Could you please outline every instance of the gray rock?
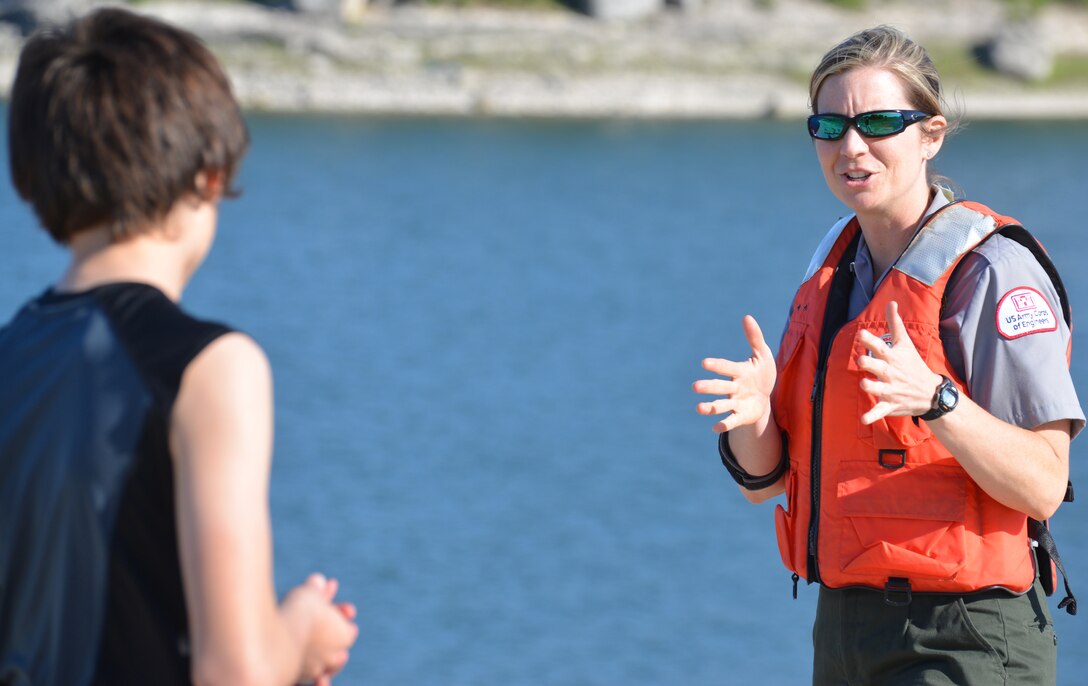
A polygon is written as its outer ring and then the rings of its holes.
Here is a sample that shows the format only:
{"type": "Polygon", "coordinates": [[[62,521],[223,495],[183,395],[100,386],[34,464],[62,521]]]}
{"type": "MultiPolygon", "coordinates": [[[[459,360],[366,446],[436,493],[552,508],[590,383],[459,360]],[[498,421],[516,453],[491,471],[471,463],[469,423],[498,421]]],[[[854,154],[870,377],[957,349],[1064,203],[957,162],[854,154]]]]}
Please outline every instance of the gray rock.
{"type": "Polygon", "coordinates": [[[1026,81],[1043,81],[1053,73],[1054,54],[1044,33],[1038,24],[1033,22],[1018,22],[1003,25],[994,37],[980,48],[979,57],[984,64],[1001,73],[1026,81]]]}
{"type": "Polygon", "coordinates": [[[644,17],[659,13],[663,10],[665,4],[664,0],[583,0],[581,9],[589,16],[602,19],[631,19],[644,17]]]}
{"type": "Polygon", "coordinates": [[[340,10],[341,0],[293,0],[292,4],[295,9],[304,12],[316,13],[333,15],[338,14],[340,10]]]}
{"type": "MultiPolygon", "coordinates": [[[[329,17],[353,23],[360,21],[369,3],[368,0],[292,0],[290,4],[293,9],[304,13],[329,17]]],[[[393,5],[393,0],[373,0],[374,5],[393,5]]]]}
{"type": "Polygon", "coordinates": [[[14,24],[24,33],[29,33],[42,24],[62,22],[87,11],[95,4],[92,0],[0,0],[0,20],[14,24]]]}
{"type": "Polygon", "coordinates": [[[666,0],[665,5],[671,8],[674,8],[686,13],[696,13],[703,9],[705,4],[705,0],[666,0]]]}

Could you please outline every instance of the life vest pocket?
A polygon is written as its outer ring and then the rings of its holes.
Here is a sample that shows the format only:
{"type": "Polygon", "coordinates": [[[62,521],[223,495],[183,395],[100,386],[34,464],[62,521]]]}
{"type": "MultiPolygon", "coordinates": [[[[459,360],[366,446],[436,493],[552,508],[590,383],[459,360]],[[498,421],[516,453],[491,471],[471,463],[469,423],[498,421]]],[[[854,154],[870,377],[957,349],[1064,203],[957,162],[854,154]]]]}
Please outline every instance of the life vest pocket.
{"type": "Polygon", "coordinates": [[[895,576],[911,578],[953,579],[966,563],[965,523],[967,507],[967,480],[960,467],[928,464],[893,471],[874,463],[843,463],[837,489],[837,508],[841,516],[841,528],[838,540],[840,569],[844,574],[880,578],[895,576]]]}
{"type": "Polygon", "coordinates": [[[803,379],[812,378],[813,370],[809,370],[807,376],[799,360],[808,359],[815,359],[814,355],[797,355],[806,346],[811,346],[815,350],[816,342],[807,339],[806,332],[810,327],[807,323],[791,321],[782,339],[776,358],[777,377],[775,387],[772,393],[772,407],[776,421],[783,426],[788,425],[791,412],[805,412],[805,407],[796,407],[803,402],[807,403],[811,389],[799,385],[803,379]]]}
{"type": "Polygon", "coordinates": [[[786,510],[781,504],[777,504],[775,511],[775,525],[778,548],[783,564],[787,569],[795,570],[792,560],[792,555],[791,551],[792,543],[792,521],[791,513],[786,510]]]}
{"type": "MultiPolygon", "coordinates": [[[[924,421],[920,421],[916,424],[910,416],[890,416],[882,418],[868,427],[873,445],[877,450],[883,449],[910,448],[920,445],[931,438],[933,434],[924,421]]],[[[871,409],[872,404],[866,405],[865,398],[872,398],[861,393],[864,397],[862,403],[865,410],[871,409]]]]}
{"type": "Polygon", "coordinates": [[[795,469],[792,464],[786,475],[785,486],[788,510],[780,504],[776,505],[775,514],[775,526],[778,548],[783,563],[787,569],[803,574],[804,570],[798,571],[793,562],[793,552],[796,548],[796,542],[794,538],[794,515],[797,507],[795,498],[797,485],[797,477],[795,469]]]}

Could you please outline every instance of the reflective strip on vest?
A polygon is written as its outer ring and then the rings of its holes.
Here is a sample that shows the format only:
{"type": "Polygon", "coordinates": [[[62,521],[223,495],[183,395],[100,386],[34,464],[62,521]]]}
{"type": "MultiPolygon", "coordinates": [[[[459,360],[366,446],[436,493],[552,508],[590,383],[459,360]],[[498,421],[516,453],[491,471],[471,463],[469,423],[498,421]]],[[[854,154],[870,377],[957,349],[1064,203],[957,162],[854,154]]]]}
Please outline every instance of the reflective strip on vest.
{"type": "Polygon", "coordinates": [[[951,204],[937,214],[918,234],[895,265],[897,269],[930,287],[967,253],[980,243],[995,230],[997,223],[992,216],[974,211],[959,204],[951,204]]]}

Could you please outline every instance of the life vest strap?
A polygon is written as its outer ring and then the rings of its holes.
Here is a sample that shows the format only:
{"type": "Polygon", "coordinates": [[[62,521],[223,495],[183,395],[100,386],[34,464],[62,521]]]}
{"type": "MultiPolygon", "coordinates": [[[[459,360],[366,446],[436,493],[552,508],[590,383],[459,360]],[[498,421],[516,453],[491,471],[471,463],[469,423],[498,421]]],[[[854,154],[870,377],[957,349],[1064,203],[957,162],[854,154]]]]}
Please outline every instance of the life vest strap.
{"type": "Polygon", "coordinates": [[[906,466],[906,450],[894,449],[878,449],[878,463],[883,467],[889,469],[898,469],[906,466]]]}
{"type": "Polygon", "coordinates": [[[1036,552],[1038,558],[1040,579],[1047,596],[1052,595],[1055,589],[1055,581],[1051,567],[1051,562],[1061,573],[1066,593],[1066,597],[1058,603],[1058,609],[1065,609],[1068,614],[1077,615],[1077,602],[1068,582],[1067,574],[1058,552],[1056,544],[1046,524],[1034,519],[1028,518],[1029,535],[1038,545],[1036,552]]]}
{"type": "Polygon", "coordinates": [[[884,587],[884,600],[886,604],[897,607],[903,607],[909,605],[912,601],[912,589],[909,579],[901,577],[889,577],[884,587]]]}

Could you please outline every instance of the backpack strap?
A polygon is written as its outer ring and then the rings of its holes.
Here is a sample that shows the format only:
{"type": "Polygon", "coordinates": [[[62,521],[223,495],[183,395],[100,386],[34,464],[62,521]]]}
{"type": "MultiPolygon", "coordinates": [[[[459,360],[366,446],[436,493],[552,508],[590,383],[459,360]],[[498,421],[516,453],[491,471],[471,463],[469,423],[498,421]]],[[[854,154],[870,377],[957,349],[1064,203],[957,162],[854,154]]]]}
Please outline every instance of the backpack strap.
{"type": "Polygon", "coordinates": [[[1070,587],[1067,574],[1058,552],[1057,547],[1046,523],[1030,518],[1028,522],[1029,535],[1035,544],[1035,550],[1038,561],[1038,566],[1040,581],[1047,596],[1053,595],[1055,588],[1054,566],[1061,573],[1066,595],[1058,604],[1058,609],[1065,609],[1068,614],[1077,615],[1077,601],[1070,587]]]}
{"type": "Polygon", "coordinates": [[[1066,289],[1055,266],[1043,247],[1022,225],[1010,224],[1002,227],[996,232],[1021,245],[1030,251],[1050,278],[1059,297],[1060,303],[1065,321],[1071,332],[1073,327],[1071,309],[1066,289]]]}

